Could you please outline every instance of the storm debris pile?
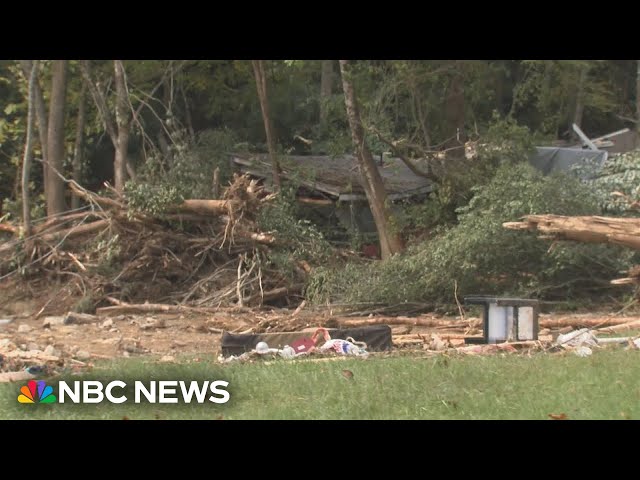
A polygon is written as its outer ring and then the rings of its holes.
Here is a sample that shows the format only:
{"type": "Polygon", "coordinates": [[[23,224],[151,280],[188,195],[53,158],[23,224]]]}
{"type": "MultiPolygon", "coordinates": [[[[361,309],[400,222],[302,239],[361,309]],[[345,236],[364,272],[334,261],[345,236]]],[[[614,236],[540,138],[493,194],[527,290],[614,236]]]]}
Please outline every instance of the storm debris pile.
{"type": "Polygon", "coordinates": [[[135,305],[149,300],[177,308],[215,308],[226,305],[257,307],[270,302],[288,302],[300,293],[307,272],[302,268],[294,269],[295,275],[286,275],[274,268],[269,261],[268,253],[285,245],[288,239],[277,239],[272,233],[259,231],[257,215],[261,207],[275,197],[246,176],[236,175],[219,200],[189,199],[158,214],[136,211],[129,206],[125,197],[109,187],[106,194],[95,194],[70,181],[71,190],[89,204],[87,209],[50,218],[34,227],[28,236],[24,236],[19,226],[3,223],[2,231],[14,233],[14,238],[0,244],[0,277],[22,276],[26,279],[41,277],[64,279],[77,285],[78,291],[95,299],[95,306],[135,309],[135,305]]]}

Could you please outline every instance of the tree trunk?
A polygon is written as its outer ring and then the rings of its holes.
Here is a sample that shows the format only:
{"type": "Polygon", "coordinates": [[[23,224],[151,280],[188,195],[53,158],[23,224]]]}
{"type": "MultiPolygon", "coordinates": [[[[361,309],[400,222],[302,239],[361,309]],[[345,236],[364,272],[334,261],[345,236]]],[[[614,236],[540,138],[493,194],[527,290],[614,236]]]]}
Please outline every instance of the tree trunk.
{"type": "Polygon", "coordinates": [[[124,189],[124,185],[126,181],[126,173],[127,157],[129,142],[129,136],[130,120],[127,88],[124,67],[121,60],[114,60],[116,99],[116,114],[117,136],[116,148],[114,166],[114,177],[115,187],[118,192],[122,193],[124,189]]]}
{"type": "MultiPolygon", "coordinates": [[[[73,165],[73,180],[80,185],[82,184],[82,171],[84,144],[84,134],[86,119],[86,84],[83,83],[80,94],[77,118],[76,139],[75,138],[73,165]]],[[[72,195],[72,209],[77,209],[80,205],[80,198],[76,195],[72,195]]]]}
{"type": "MultiPolygon", "coordinates": [[[[47,117],[47,111],[40,85],[36,75],[34,87],[35,103],[35,111],[37,120],[39,137],[41,148],[45,199],[47,196],[47,183],[46,181],[48,169],[47,144],[48,124],[47,117]]],[[[20,63],[24,76],[27,81],[30,77],[33,62],[30,60],[21,60],[20,63]]]]}
{"type": "MultiPolygon", "coordinates": [[[[580,127],[582,126],[582,122],[584,110],[584,88],[587,77],[588,72],[588,68],[585,66],[581,68],[577,87],[576,100],[575,113],[574,111],[573,123],[580,127]]],[[[572,138],[577,140],[578,138],[570,124],[569,128],[572,133],[573,131],[572,138]]]]}
{"type": "Polygon", "coordinates": [[[22,188],[23,226],[24,236],[27,237],[30,235],[31,226],[30,207],[30,196],[29,191],[30,175],[33,152],[33,132],[35,124],[35,85],[37,78],[37,60],[31,67],[30,73],[28,77],[28,109],[27,128],[25,146],[22,169],[22,188]]]}
{"type": "Polygon", "coordinates": [[[346,108],[357,158],[363,180],[363,185],[374,218],[380,241],[381,255],[383,260],[388,258],[392,255],[400,252],[405,248],[400,236],[391,230],[390,219],[390,214],[387,208],[387,194],[380,174],[373,158],[366,144],[355,92],[350,76],[349,61],[340,59],[340,67],[346,108]]]}
{"type": "MultiPolygon", "coordinates": [[[[464,128],[465,120],[465,109],[464,86],[463,78],[460,70],[460,65],[457,61],[454,74],[450,83],[445,108],[445,114],[448,126],[447,135],[449,138],[445,144],[446,149],[461,146],[466,141],[464,128]]],[[[451,152],[455,155],[460,156],[464,156],[464,149],[460,148],[451,152]]]]}
{"type": "Polygon", "coordinates": [[[252,60],[258,95],[260,103],[266,135],[269,154],[271,160],[272,168],[273,183],[276,190],[279,190],[281,185],[280,178],[280,169],[275,149],[275,144],[272,131],[272,126],[269,111],[269,107],[267,91],[266,76],[264,70],[264,62],[261,60],[252,60]]]}
{"type": "Polygon", "coordinates": [[[636,89],[636,104],[637,128],[640,132],[640,60],[637,60],[637,66],[636,89]]]}
{"type": "Polygon", "coordinates": [[[640,218],[626,218],[591,216],[564,216],[547,214],[545,215],[525,215],[522,221],[503,223],[503,227],[508,229],[537,231],[545,238],[557,240],[567,240],[588,243],[608,243],[625,246],[633,249],[640,250],[640,218]]]}
{"type": "Polygon", "coordinates": [[[49,167],[45,181],[46,187],[47,214],[50,216],[62,213],[66,210],[64,195],[64,183],[58,174],[63,172],[63,161],[65,153],[65,132],[64,128],[68,64],[68,60],[55,60],[52,64],[52,82],[49,113],[49,119],[47,141],[47,159],[49,167]]]}
{"type": "Polygon", "coordinates": [[[184,88],[182,84],[180,84],[180,89],[184,105],[185,111],[185,118],[187,129],[190,137],[193,141],[195,138],[195,132],[193,126],[191,111],[184,88]]]}
{"type": "Polygon", "coordinates": [[[320,104],[320,125],[322,130],[325,131],[328,113],[328,102],[332,92],[334,75],[333,60],[323,60],[321,67],[320,104]]]}

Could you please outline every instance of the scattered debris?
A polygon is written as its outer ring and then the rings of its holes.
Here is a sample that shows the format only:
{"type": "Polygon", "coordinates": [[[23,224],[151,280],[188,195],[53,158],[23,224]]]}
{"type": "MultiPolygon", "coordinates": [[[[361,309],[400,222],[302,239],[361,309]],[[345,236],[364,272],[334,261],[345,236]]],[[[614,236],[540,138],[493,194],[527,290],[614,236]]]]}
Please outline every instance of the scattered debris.
{"type": "Polygon", "coordinates": [[[349,380],[353,380],[354,376],[353,372],[352,371],[347,369],[343,369],[342,372],[343,377],[344,377],[349,380]]]}
{"type": "Polygon", "coordinates": [[[58,357],[61,355],[59,351],[52,345],[48,345],[44,350],[43,353],[46,355],[51,356],[58,357]]]}
{"type": "Polygon", "coordinates": [[[89,351],[82,350],[78,350],[75,355],[79,360],[83,361],[91,359],[91,353],[87,352],[89,351]]]}
{"type": "Polygon", "coordinates": [[[581,345],[576,348],[573,351],[577,356],[582,357],[586,357],[592,355],[593,352],[591,348],[587,347],[588,346],[581,345]]]}
{"type": "Polygon", "coordinates": [[[0,383],[18,382],[35,378],[35,376],[24,370],[23,371],[9,372],[0,372],[0,383]]]}
{"type": "Polygon", "coordinates": [[[138,326],[142,330],[146,330],[156,328],[166,328],[166,323],[164,319],[157,319],[149,318],[142,324],[138,326]]]}
{"type": "Polygon", "coordinates": [[[115,322],[111,319],[107,319],[101,324],[101,328],[106,329],[113,327],[114,323],[115,322]]]}
{"type": "Polygon", "coordinates": [[[103,194],[93,193],[70,181],[69,186],[73,193],[91,205],[91,210],[64,214],[48,220],[34,227],[32,235],[26,240],[19,237],[19,228],[15,228],[13,239],[0,244],[0,273],[8,275],[16,273],[14,253],[16,245],[25,244],[31,273],[65,280],[87,294],[94,305],[109,301],[113,306],[99,306],[94,315],[75,313],[67,315],[64,324],[97,323],[98,316],[155,313],[216,313],[221,306],[260,306],[266,303],[296,300],[309,273],[299,267],[294,275],[284,275],[269,265],[267,253],[286,245],[286,238],[280,244],[272,234],[260,231],[257,220],[260,208],[275,197],[246,175],[235,175],[220,200],[190,199],[157,213],[143,213],[133,208],[125,197],[110,188],[103,194]],[[96,248],[100,243],[117,252],[114,264],[120,271],[107,273],[95,267],[104,262],[105,248],[96,248]],[[138,303],[150,298],[169,303],[138,303]]]}
{"type": "Polygon", "coordinates": [[[97,323],[101,320],[97,316],[88,314],[69,312],[64,318],[63,323],[64,325],[81,324],[88,324],[97,323]]]}
{"type": "Polygon", "coordinates": [[[566,334],[559,335],[556,342],[559,345],[565,348],[585,346],[598,346],[598,340],[592,332],[592,331],[586,328],[576,330],[566,334]]]}
{"type": "Polygon", "coordinates": [[[561,414],[548,414],[549,417],[554,420],[565,420],[568,418],[567,414],[563,413],[559,413],[561,414]]]}
{"type": "Polygon", "coordinates": [[[65,320],[65,316],[49,316],[45,317],[42,324],[43,328],[51,328],[51,326],[56,325],[63,325],[65,320]]]}

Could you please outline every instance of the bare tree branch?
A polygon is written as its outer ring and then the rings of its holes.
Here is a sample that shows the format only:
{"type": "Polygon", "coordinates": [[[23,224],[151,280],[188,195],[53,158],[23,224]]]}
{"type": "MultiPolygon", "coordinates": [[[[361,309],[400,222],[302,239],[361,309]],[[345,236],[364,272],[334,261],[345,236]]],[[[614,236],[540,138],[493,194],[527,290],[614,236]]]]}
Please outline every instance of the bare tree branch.
{"type": "Polygon", "coordinates": [[[421,170],[410,160],[405,156],[396,143],[389,140],[384,137],[378,130],[371,126],[370,129],[380,140],[391,148],[393,154],[399,158],[414,174],[421,177],[426,178],[435,182],[439,180],[432,172],[425,171],[421,170]]]}
{"type": "Polygon", "coordinates": [[[106,103],[105,97],[94,82],[92,78],[90,65],[88,60],[82,60],[80,63],[81,71],[84,79],[89,89],[100,114],[106,130],[115,148],[117,149],[118,143],[118,139],[116,131],[116,124],[106,103]]]}

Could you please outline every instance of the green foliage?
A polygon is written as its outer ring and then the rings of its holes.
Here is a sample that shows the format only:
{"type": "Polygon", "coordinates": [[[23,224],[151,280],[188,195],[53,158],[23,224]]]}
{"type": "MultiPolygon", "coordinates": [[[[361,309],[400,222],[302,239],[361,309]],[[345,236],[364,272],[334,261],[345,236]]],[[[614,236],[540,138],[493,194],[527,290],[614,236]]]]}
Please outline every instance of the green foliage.
{"type": "Polygon", "coordinates": [[[89,248],[90,253],[99,253],[100,262],[96,268],[97,273],[107,276],[116,273],[122,249],[119,235],[111,235],[106,238],[96,240],[89,248]]]}
{"type": "Polygon", "coordinates": [[[534,139],[528,128],[517,124],[512,118],[501,118],[495,111],[493,119],[481,141],[477,141],[477,155],[470,159],[455,159],[445,160],[441,176],[434,192],[423,203],[406,205],[400,209],[395,219],[395,228],[408,234],[428,232],[435,228],[457,223],[457,209],[467,204],[480,186],[484,185],[493,178],[498,167],[502,165],[513,165],[527,161],[534,147],[534,139]]]}
{"type": "Polygon", "coordinates": [[[593,165],[588,164],[575,169],[576,173],[588,179],[587,183],[597,192],[601,208],[608,214],[620,215],[628,212],[630,200],[635,201],[640,200],[640,150],[636,150],[610,158],[600,170],[593,165]],[[618,193],[625,196],[613,194],[618,193]]]}
{"type": "Polygon", "coordinates": [[[511,114],[526,113],[531,126],[543,132],[563,136],[568,132],[574,114],[577,97],[581,92],[585,111],[589,113],[603,115],[615,109],[616,99],[610,73],[610,68],[606,61],[590,60],[534,60],[521,62],[522,73],[522,81],[516,85],[511,114]]]}
{"type": "Polygon", "coordinates": [[[159,185],[153,185],[148,183],[134,182],[129,181],[125,186],[125,194],[129,208],[133,211],[142,212],[154,215],[159,215],[166,212],[172,207],[181,203],[184,199],[178,186],[163,183],[159,185]]]}
{"type": "MultiPolygon", "coordinates": [[[[7,215],[6,219],[15,222],[20,222],[23,214],[22,209],[22,197],[15,200],[6,197],[2,203],[2,212],[7,215]]],[[[44,195],[40,194],[30,199],[31,209],[31,221],[37,220],[46,216],[46,205],[44,195]]]]}
{"type": "Polygon", "coordinates": [[[213,186],[212,182],[214,170],[218,168],[220,172],[220,181],[223,186],[230,180],[232,173],[228,155],[236,143],[234,135],[227,130],[210,130],[201,133],[195,142],[191,143],[177,132],[174,138],[170,157],[158,155],[149,158],[140,172],[137,181],[128,181],[124,192],[132,209],[153,214],[161,214],[171,207],[180,203],[187,198],[211,198],[213,186]]]}
{"type": "Polygon", "coordinates": [[[601,294],[609,288],[608,281],[630,261],[632,254],[618,247],[574,244],[557,245],[552,248],[533,234],[503,229],[502,222],[516,220],[526,214],[551,213],[569,215],[598,214],[597,200],[588,187],[566,175],[544,177],[527,164],[506,164],[498,168],[495,178],[488,185],[474,188],[475,194],[468,206],[459,209],[459,223],[435,238],[409,249],[407,253],[384,262],[366,265],[350,265],[343,270],[317,271],[308,291],[309,298],[316,302],[365,302],[389,304],[401,304],[407,302],[421,302],[433,304],[452,304],[455,283],[460,295],[475,293],[488,294],[517,294],[547,298],[567,298],[601,294]]]}
{"type": "Polygon", "coordinates": [[[72,308],[72,311],[79,313],[94,313],[96,308],[96,300],[91,293],[88,293],[82,297],[76,302],[72,308]]]}
{"type": "Polygon", "coordinates": [[[285,190],[277,199],[260,209],[258,217],[258,224],[261,231],[273,233],[284,244],[282,248],[270,253],[269,257],[272,262],[286,270],[290,270],[293,266],[293,260],[305,260],[315,264],[321,264],[327,261],[331,252],[331,247],[317,228],[307,220],[297,218],[295,202],[290,193],[285,190]]]}

